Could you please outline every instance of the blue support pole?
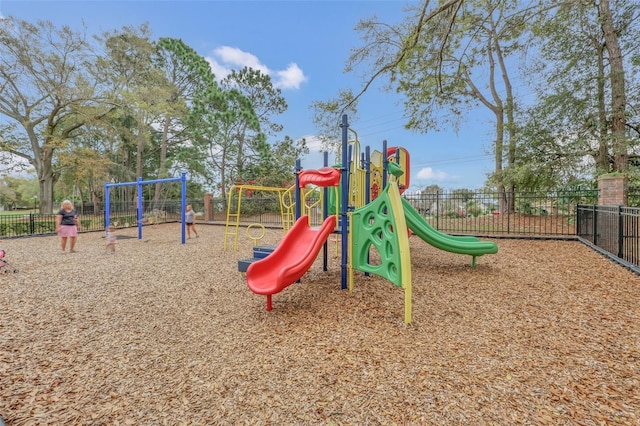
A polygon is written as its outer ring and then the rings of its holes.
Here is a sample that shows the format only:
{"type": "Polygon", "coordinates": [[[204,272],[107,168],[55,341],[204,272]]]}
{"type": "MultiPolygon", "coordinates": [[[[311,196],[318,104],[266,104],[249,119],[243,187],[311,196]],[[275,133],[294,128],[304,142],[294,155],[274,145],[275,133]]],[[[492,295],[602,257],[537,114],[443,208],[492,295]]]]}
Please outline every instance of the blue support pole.
{"type": "Polygon", "coordinates": [[[302,213],[301,205],[302,201],[300,186],[299,173],[302,170],[301,161],[300,159],[297,159],[295,165],[295,171],[296,169],[295,178],[295,217],[296,221],[301,217],[302,213]]]}
{"type": "Polygon", "coordinates": [[[371,179],[370,156],[370,147],[366,145],[365,150],[363,164],[365,168],[365,204],[370,203],[371,194],[370,193],[371,179]]]}
{"type": "MultiPolygon", "coordinates": [[[[328,200],[329,188],[324,186],[323,191],[323,204],[322,208],[323,214],[323,220],[329,216],[328,200]]],[[[323,246],[323,271],[328,271],[328,243],[326,240],[323,246]]],[[[328,152],[324,150],[323,157],[323,166],[328,168],[328,152]]]]}
{"type": "Polygon", "coordinates": [[[137,211],[138,234],[138,239],[142,239],[142,232],[143,210],[143,206],[142,183],[142,178],[138,176],[137,185],[137,190],[138,194],[137,205],[138,206],[137,211]]]}
{"type": "Polygon", "coordinates": [[[341,260],[341,289],[347,289],[348,245],[348,217],[347,213],[348,209],[349,182],[348,161],[348,130],[349,126],[346,113],[342,117],[341,127],[342,135],[342,157],[341,176],[342,182],[341,205],[340,217],[341,221],[341,249],[342,253],[341,260]]]}
{"type": "Polygon", "coordinates": [[[142,193],[142,185],[177,181],[181,180],[181,207],[182,211],[181,215],[182,229],[182,244],[185,244],[186,232],[185,218],[186,198],[186,172],[183,171],[180,178],[168,178],[143,181],[141,177],[138,178],[136,182],[129,182],[113,184],[105,183],[105,229],[110,223],[110,188],[113,187],[128,186],[137,185],[138,190],[137,209],[138,235],[138,239],[142,239],[143,200],[142,193]]]}
{"type": "Polygon", "coordinates": [[[105,230],[109,227],[110,221],[110,187],[108,183],[105,183],[105,230]]]}
{"type": "Polygon", "coordinates": [[[388,163],[387,150],[387,141],[383,139],[383,154],[382,169],[383,167],[382,174],[382,188],[386,188],[387,180],[388,163]]]}
{"type": "Polygon", "coordinates": [[[181,243],[186,245],[186,223],[185,225],[186,217],[185,211],[186,207],[186,195],[187,191],[186,182],[186,172],[182,172],[181,175],[181,234],[181,243]]]}
{"type": "MultiPolygon", "coordinates": [[[[370,176],[371,172],[370,161],[370,147],[366,145],[365,150],[363,164],[365,168],[365,204],[369,204],[371,202],[370,185],[371,187],[370,176]]],[[[370,272],[365,272],[365,276],[370,276],[370,272]]],[[[367,255],[367,262],[369,262],[369,255],[367,255]]]]}

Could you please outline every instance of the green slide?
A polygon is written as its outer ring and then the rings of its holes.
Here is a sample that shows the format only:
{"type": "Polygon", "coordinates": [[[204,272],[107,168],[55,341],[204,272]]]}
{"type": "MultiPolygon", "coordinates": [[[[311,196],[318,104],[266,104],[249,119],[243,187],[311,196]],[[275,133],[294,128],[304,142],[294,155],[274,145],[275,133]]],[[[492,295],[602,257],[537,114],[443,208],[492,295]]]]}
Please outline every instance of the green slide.
{"type": "Polygon", "coordinates": [[[404,197],[402,201],[407,225],[410,230],[427,243],[439,249],[454,253],[463,254],[474,256],[474,266],[475,264],[475,257],[487,254],[492,254],[497,253],[498,249],[497,245],[493,242],[479,241],[476,237],[470,236],[452,236],[441,232],[432,227],[411,205],[404,197]]]}

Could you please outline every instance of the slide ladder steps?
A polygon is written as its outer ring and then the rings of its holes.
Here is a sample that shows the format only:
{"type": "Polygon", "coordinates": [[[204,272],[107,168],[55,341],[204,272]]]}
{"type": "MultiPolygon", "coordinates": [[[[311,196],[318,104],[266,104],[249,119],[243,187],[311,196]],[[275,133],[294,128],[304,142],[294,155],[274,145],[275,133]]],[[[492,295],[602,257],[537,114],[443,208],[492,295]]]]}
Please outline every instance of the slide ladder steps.
{"type": "Polygon", "coordinates": [[[238,205],[238,211],[235,213],[232,212],[231,207],[231,196],[229,196],[229,201],[227,211],[226,221],[225,225],[224,242],[224,249],[226,250],[227,246],[228,238],[233,237],[234,246],[234,250],[238,249],[237,248],[237,244],[240,220],[240,208],[238,205]]]}
{"type": "Polygon", "coordinates": [[[269,245],[263,245],[259,246],[255,246],[253,250],[253,258],[242,259],[238,261],[238,271],[241,272],[246,273],[247,270],[250,264],[262,259],[266,257],[270,254],[275,250],[277,246],[269,245]]]}

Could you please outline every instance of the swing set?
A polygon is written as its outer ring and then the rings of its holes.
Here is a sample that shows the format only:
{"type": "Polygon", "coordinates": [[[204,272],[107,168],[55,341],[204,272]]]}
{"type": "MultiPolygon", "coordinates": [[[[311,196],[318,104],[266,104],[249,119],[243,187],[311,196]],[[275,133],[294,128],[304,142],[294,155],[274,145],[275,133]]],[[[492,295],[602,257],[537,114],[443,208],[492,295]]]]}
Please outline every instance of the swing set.
{"type": "Polygon", "coordinates": [[[136,182],[110,183],[105,183],[105,228],[108,228],[110,224],[110,188],[137,185],[137,217],[138,239],[142,239],[143,213],[143,195],[142,186],[146,184],[154,184],[181,181],[181,243],[185,245],[186,241],[185,210],[186,204],[186,172],[182,172],[180,177],[176,178],[169,178],[150,180],[143,180],[140,176],[136,182]]]}

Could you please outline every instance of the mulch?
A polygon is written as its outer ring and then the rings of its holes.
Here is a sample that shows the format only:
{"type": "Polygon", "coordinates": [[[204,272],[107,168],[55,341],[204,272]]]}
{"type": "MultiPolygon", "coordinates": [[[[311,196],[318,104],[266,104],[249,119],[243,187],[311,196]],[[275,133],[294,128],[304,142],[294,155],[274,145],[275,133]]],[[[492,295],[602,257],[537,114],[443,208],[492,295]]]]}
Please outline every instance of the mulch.
{"type": "MultiPolygon", "coordinates": [[[[56,237],[6,239],[0,245],[17,273],[0,274],[0,415],[7,425],[127,425],[346,424],[379,425],[402,424],[449,425],[639,425],[640,415],[640,277],[576,241],[497,240],[499,254],[482,256],[474,270],[470,257],[439,251],[414,237],[410,239],[413,281],[413,323],[404,325],[404,292],[381,278],[356,274],[353,292],[340,290],[340,262],[331,243],[329,271],[323,271],[320,258],[302,280],[273,297],[273,311],[265,311],[265,297],[253,294],[237,269],[237,261],[251,256],[252,242],[241,229],[238,251],[223,250],[224,227],[199,225],[200,237],[181,245],[178,225],[145,226],[142,239],[120,238],[115,255],[105,253],[102,233],[80,234],[77,253],[60,254],[56,237]]],[[[277,244],[283,232],[269,229],[260,244],[277,244]]],[[[137,228],[118,230],[120,236],[137,237],[137,228]]]]}

